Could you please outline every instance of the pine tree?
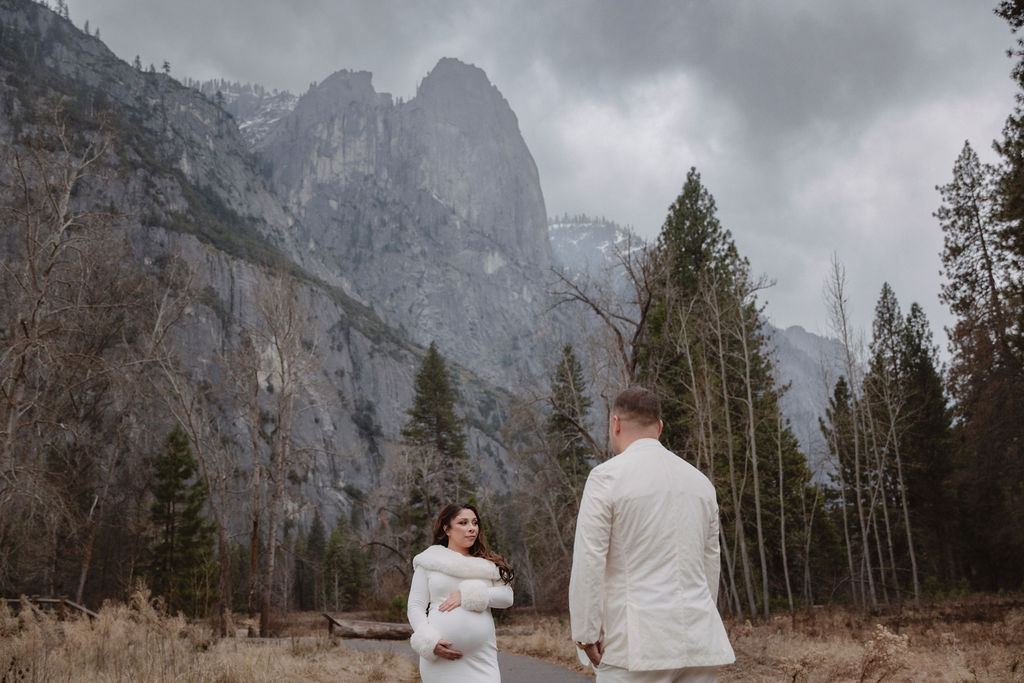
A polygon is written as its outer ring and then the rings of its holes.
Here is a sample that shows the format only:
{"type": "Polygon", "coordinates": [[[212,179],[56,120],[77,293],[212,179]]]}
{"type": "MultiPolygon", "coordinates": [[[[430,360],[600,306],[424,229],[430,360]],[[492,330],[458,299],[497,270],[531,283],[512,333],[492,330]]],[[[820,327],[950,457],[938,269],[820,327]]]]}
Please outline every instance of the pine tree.
{"type": "Polygon", "coordinates": [[[1011,74],[1018,85],[1017,103],[1013,112],[1008,118],[1003,130],[1003,139],[993,144],[1003,161],[997,176],[996,194],[998,199],[999,217],[1004,223],[1000,236],[1003,246],[1013,265],[1014,274],[1008,284],[1016,304],[1014,314],[1014,330],[1012,336],[1012,343],[1018,358],[1024,358],[1024,267],[1024,40],[1018,33],[1024,25],[1024,3],[1019,0],[1003,0],[995,12],[1009,22],[1014,33],[1018,35],[1015,56],[1018,60],[1011,74]]]}
{"type": "MultiPolygon", "coordinates": [[[[1024,312],[1019,293],[1021,264],[1006,231],[1016,229],[1013,193],[1020,191],[1012,180],[1016,161],[1008,157],[999,177],[995,168],[982,164],[967,144],[954,165],[952,182],[939,188],[944,203],[935,214],[944,232],[943,268],[946,279],[940,296],[957,319],[950,333],[951,360],[949,382],[957,419],[956,431],[963,446],[963,494],[961,503],[971,530],[966,537],[972,545],[961,557],[971,559],[973,572],[986,587],[1014,586],[1020,582],[1006,569],[1024,562],[1024,497],[1020,493],[1024,475],[1024,361],[1020,340],[1021,318],[1024,312]]],[[[1010,154],[1010,147],[1004,146],[1001,153],[1010,154]]]]}
{"type": "Polygon", "coordinates": [[[327,541],[322,562],[322,571],[325,588],[327,606],[334,610],[350,609],[356,605],[368,581],[366,554],[360,547],[347,518],[341,514],[327,541]]]}
{"type": "Polygon", "coordinates": [[[426,501],[427,517],[447,502],[466,501],[473,493],[473,483],[467,472],[469,461],[461,419],[455,413],[456,396],[444,359],[432,342],[415,379],[413,405],[408,412],[410,418],[400,433],[410,445],[421,451],[430,451],[439,458],[440,490],[427,494],[430,500],[426,501]]]}
{"type": "MultiPolygon", "coordinates": [[[[757,293],[766,283],[751,279],[748,261],[740,256],[729,232],[720,223],[714,198],[702,184],[700,174],[691,167],[680,195],[671,206],[652,255],[655,285],[647,328],[636,336],[641,382],[657,389],[662,401],[664,427],[663,440],[667,446],[703,470],[722,491],[723,528],[740,557],[729,557],[730,547],[724,547],[725,581],[735,582],[739,572],[748,611],[767,614],[772,593],[786,593],[784,561],[777,542],[771,553],[769,540],[782,538],[781,501],[799,501],[807,467],[788,426],[778,418],[780,389],[776,385],[766,347],[757,293]]],[[[729,590],[735,612],[743,611],[736,582],[729,590]]],[[[785,520],[793,528],[797,519],[785,520]]]]}
{"type": "Polygon", "coordinates": [[[150,487],[154,500],[150,507],[150,518],[156,534],[155,542],[150,551],[149,574],[154,593],[164,596],[169,610],[182,610],[191,615],[199,614],[210,590],[204,579],[212,563],[213,537],[213,526],[202,513],[207,497],[206,485],[197,476],[197,463],[192,455],[188,437],[177,424],[167,437],[164,450],[156,459],[154,465],[154,480],[150,487]]]}
{"type": "Polygon", "coordinates": [[[903,325],[901,352],[902,381],[907,419],[900,444],[914,537],[922,551],[921,559],[923,572],[949,583],[959,580],[960,574],[953,544],[958,526],[947,512],[957,506],[953,478],[954,452],[951,429],[952,422],[931,330],[923,310],[917,303],[913,303],[903,325]]]}
{"type": "Polygon", "coordinates": [[[550,404],[551,410],[547,424],[547,435],[553,446],[559,468],[563,473],[568,491],[577,503],[590,468],[589,460],[594,454],[586,439],[588,414],[592,401],[586,396],[583,372],[572,345],[567,343],[564,347],[551,384],[550,404]]]}
{"type": "Polygon", "coordinates": [[[714,198],[702,184],[700,173],[691,166],[681,192],[671,206],[658,238],[658,254],[669,259],[670,278],[685,294],[692,295],[696,293],[701,275],[710,272],[729,274],[737,267],[746,263],[738,254],[729,231],[723,228],[717,216],[717,208],[714,198]]]}
{"type": "Polygon", "coordinates": [[[586,393],[583,371],[571,344],[566,343],[551,376],[546,415],[525,405],[517,411],[510,442],[517,442],[518,471],[523,475],[522,491],[518,492],[517,519],[521,519],[525,555],[524,564],[528,566],[526,587],[535,603],[553,609],[566,609],[575,525],[583,488],[596,450],[586,426],[591,403],[586,393]]]}
{"type": "Polygon", "coordinates": [[[863,590],[863,585],[857,578],[854,549],[860,545],[857,541],[861,534],[857,524],[855,493],[860,489],[855,485],[854,450],[854,438],[855,422],[853,396],[845,376],[841,375],[836,382],[830,399],[825,418],[819,418],[819,426],[836,466],[835,472],[830,475],[834,483],[838,484],[839,500],[838,510],[840,519],[835,521],[835,526],[842,529],[846,552],[850,591],[854,604],[867,605],[863,590]]]}

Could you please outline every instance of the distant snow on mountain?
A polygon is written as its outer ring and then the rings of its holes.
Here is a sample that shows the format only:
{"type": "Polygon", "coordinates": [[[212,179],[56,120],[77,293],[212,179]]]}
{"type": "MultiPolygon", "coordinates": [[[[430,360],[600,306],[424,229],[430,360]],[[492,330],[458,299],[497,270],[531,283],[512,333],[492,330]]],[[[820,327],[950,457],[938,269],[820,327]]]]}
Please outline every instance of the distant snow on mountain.
{"type": "MultiPolygon", "coordinates": [[[[831,470],[827,448],[819,426],[819,418],[823,417],[835,382],[842,371],[842,346],[837,340],[814,334],[799,326],[780,329],[766,323],[764,327],[778,385],[788,387],[781,402],[784,414],[805,455],[816,480],[823,480],[831,470]]],[[[612,273],[622,249],[642,247],[643,241],[631,230],[603,217],[595,218],[583,214],[572,216],[551,217],[548,221],[552,252],[568,277],[577,278],[600,278],[612,273]]]]}
{"type": "Polygon", "coordinates": [[[619,254],[627,249],[640,248],[644,242],[628,226],[624,227],[603,217],[590,217],[584,214],[572,216],[567,215],[549,218],[548,225],[552,249],[560,265],[569,273],[593,277],[603,273],[617,262],[619,254]]]}
{"type": "Polygon", "coordinates": [[[258,84],[246,84],[219,79],[209,81],[188,83],[233,116],[245,140],[251,148],[261,141],[278,121],[295,109],[299,97],[287,91],[269,90],[258,84]]]}

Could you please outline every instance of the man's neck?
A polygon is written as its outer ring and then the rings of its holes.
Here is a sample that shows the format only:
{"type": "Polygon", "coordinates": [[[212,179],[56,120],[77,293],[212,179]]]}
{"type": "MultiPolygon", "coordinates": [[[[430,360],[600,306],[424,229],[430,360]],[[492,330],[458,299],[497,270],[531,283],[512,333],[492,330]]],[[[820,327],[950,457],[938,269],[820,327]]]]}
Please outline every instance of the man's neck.
{"type": "Polygon", "coordinates": [[[637,441],[644,439],[651,439],[658,440],[658,435],[654,434],[642,433],[634,436],[626,437],[623,441],[622,449],[620,453],[627,449],[637,441]]]}

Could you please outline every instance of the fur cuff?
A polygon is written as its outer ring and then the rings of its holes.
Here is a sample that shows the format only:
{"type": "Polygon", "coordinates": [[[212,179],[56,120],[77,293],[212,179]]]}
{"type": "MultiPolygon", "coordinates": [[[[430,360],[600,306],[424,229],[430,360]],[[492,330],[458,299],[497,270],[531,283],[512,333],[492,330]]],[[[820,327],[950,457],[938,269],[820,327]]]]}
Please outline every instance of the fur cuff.
{"type": "Polygon", "coordinates": [[[477,612],[481,612],[485,610],[489,607],[489,586],[486,581],[478,580],[465,580],[460,583],[459,588],[461,592],[461,606],[468,611],[477,612]]]}
{"type": "Polygon", "coordinates": [[[427,624],[415,631],[410,638],[410,644],[413,650],[426,660],[435,661],[437,657],[433,650],[441,638],[438,631],[432,625],[427,624]]]}

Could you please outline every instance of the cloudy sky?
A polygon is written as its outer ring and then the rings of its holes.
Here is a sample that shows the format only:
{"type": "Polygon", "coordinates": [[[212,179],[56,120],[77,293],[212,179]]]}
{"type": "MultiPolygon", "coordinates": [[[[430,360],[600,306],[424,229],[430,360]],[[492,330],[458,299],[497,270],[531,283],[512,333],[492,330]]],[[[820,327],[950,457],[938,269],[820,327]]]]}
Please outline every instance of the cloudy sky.
{"type": "Polygon", "coordinates": [[[986,161],[996,160],[990,148],[1014,102],[1007,51],[1015,41],[1006,23],[991,12],[997,0],[779,0],[574,1],[298,0],[289,3],[233,0],[68,0],[72,20],[80,27],[87,19],[113,51],[128,62],[139,54],[144,64],[169,62],[176,78],[226,78],[300,93],[338,69],[371,70],[376,90],[407,98],[441,57],[455,57],[483,68],[515,110],[524,137],[537,163],[549,214],[588,213],[629,225],[646,238],[655,236],[691,165],[718,202],[719,217],[755,270],[776,282],[766,294],[768,317],[779,327],[799,324],[818,334],[830,331],[822,293],[833,256],[845,267],[854,324],[867,333],[882,282],[889,281],[906,311],[913,300],[924,306],[943,348],[950,317],[938,301],[941,233],[932,214],[940,202],[935,186],[949,181],[954,160],[967,139],[986,161]]]}

